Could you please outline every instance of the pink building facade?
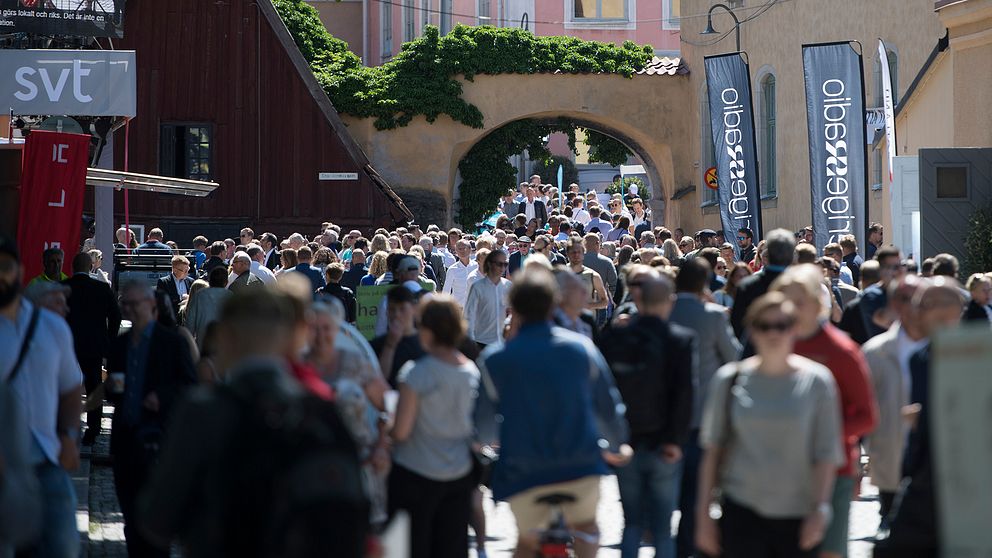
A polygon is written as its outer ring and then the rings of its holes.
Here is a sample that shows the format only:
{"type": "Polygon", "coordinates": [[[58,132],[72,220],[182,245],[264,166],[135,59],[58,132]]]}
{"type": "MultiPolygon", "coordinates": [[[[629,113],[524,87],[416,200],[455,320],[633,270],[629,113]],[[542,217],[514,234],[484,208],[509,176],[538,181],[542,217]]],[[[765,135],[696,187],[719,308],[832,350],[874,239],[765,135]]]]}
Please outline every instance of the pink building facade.
{"type": "Polygon", "coordinates": [[[387,61],[399,51],[402,44],[421,35],[426,24],[436,25],[445,33],[458,24],[526,28],[540,35],[567,35],[589,40],[619,43],[628,40],[652,45],[659,56],[680,56],[679,0],[306,0],[320,12],[323,23],[333,35],[348,42],[350,47],[368,65],[377,65],[387,61]]]}

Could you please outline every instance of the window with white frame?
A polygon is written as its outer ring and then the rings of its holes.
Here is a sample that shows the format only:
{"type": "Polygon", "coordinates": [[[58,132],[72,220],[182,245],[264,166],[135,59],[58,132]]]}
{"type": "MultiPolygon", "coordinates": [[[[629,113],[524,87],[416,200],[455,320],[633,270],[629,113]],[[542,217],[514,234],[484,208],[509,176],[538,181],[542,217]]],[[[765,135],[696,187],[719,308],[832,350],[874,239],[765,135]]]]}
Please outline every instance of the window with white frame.
{"type": "Polygon", "coordinates": [[[416,20],[414,4],[414,0],[403,0],[403,9],[402,13],[403,19],[403,41],[408,42],[413,41],[416,37],[416,20]]]}
{"type": "Polygon", "coordinates": [[[393,32],[392,3],[380,3],[381,17],[381,56],[383,61],[389,60],[392,56],[393,50],[393,32]]]}
{"type": "Polygon", "coordinates": [[[715,166],[716,162],[716,149],[713,140],[712,130],[709,109],[709,104],[707,88],[704,83],[700,96],[700,107],[699,112],[701,116],[700,137],[701,152],[700,155],[700,174],[699,179],[702,185],[703,194],[701,195],[702,205],[709,205],[718,203],[717,191],[708,187],[703,180],[703,174],[710,168],[715,166]]]}
{"type": "Polygon", "coordinates": [[[763,197],[773,197],[777,195],[776,124],[776,79],[774,73],[769,73],[760,80],[760,114],[761,118],[760,127],[761,135],[759,149],[760,157],[760,192],[763,197]]]}
{"type": "Polygon", "coordinates": [[[681,0],[662,0],[663,15],[662,28],[666,30],[680,30],[680,12],[681,0]]]}
{"type": "Polygon", "coordinates": [[[574,21],[629,21],[630,17],[630,1],[626,0],[566,0],[567,4],[570,8],[569,12],[570,18],[574,21]]]}
{"type": "Polygon", "coordinates": [[[477,7],[477,25],[495,25],[491,12],[491,4],[490,0],[478,0],[477,7]]]}

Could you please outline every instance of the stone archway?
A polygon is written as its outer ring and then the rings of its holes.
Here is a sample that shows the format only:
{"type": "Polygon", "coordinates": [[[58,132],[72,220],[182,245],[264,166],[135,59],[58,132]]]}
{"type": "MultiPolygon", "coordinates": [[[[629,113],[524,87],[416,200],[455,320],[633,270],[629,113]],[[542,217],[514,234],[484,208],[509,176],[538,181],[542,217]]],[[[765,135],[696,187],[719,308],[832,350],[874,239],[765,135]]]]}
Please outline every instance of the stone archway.
{"type": "MultiPolygon", "coordinates": [[[[406,127],[383,131],[375,130],[371,119],[359,119],[342,115],[352,134],[381,174],[423,222],[451,223],[452,203],[458,164],[472,146],[489,133],[511,122],[527,118],[550,119],[565,117],[619,139],[641,157],[649,171],[650,182],[659,190],[657,199],[670,199],[674,193],[694,183],[692,139],[695,128],[689,107],[692,101],[688,78],[684,75],[636,75],[630,78],[614,75],[533,74],[477,75],[472,82],[463,81],[463,98],[480,109],[485,116],[484,129],[471,128],[442,115],[433,124],[418,116],[406,127]]],[[[661,210],[662,222],[679,222],[678,204],[666,203],[661,210]]]]}
{"type": "MultiPolygon", "coordinates": [[[[627,149],[641,160],[647,174],[647,185],[652,194],[649,204],[653,213],[660,217],[657,225],[664,225],[666,201],[666,192],[669,197],[673,192],[666,189],[658,161],[640,144],[634,139],[607,123],[603,124],[603,119],[595,119],[593,115],[576,113],[566,117],[578,127],[594,130],[611,137],[624,145],[627,149]]],[[[506,122],[496,127],[489,129],[475,140],[467,145],[455,145],[451,162],[456,170],[450,187],[452,203],[457,199],[461,181],[458,171],[458,166],[464,156],[477,144],[490,134],[518,120],[531,120],[541,123],[553,123],[566,116],[565,114],[542,114],[525,116],[519,119],[506,122]]]]}

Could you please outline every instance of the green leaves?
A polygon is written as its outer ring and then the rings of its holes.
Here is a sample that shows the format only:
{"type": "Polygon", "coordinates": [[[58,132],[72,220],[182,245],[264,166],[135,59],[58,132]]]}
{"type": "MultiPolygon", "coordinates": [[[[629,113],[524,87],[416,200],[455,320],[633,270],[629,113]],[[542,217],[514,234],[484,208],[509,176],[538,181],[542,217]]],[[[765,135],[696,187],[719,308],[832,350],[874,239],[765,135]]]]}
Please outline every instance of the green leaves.
{"type": "Polygon", "coordinates": [[[362,118],[374,118],[376,127],[381,130],[405,126],[417,115],[423,115],[432,123],[440,114],[446,114],[456,121],[474,128],[483,127],[483,116],[478,109],[461,99],[462,87],[455,77],[460,75],[470,82],[477,74],[588,73],[620,74],[629,77],[645,66],[653,58],[653,48],[628,41],[621,45],[582,40],[574,37],[557,36],[537,37],[522,29],[458,25],[443,37],[435,26],[426,26],[421,37],[403,45],[396,57],[381,66],[365,67],[358,56],[348,50],[347,43],[331,36],[321,22],[315,9],[301,0],[273,0],[274,5],[337,111],[362,118]]]}
{"type": "Polygon", "coordinates": [[[966,278],[973,273],[981,273],[992,270],[992,204],[987,206],[975,209],[969,220],[968,232],[964,241],[965,253],[962,278],[966,278]]]}
{"type": "MultiPolygon", "coordinates": [[[[339,112],[362,118],[373,118],[376,129],[387,130],[408,125],[415,116],[423,116],[431,123],[443,114],[469,127],[483,128],[484,117],[479,108],[462,100],[462,86],[456,75],[471,82],[476,75],[555,73],[607,73],[630,77],[653,59],[653,47],[628,42],[618,45],[564,36],[537,36],[519,28],[474,27],[458,25],[443,37],[435,26],[426,26],[421,37],[405,44],[393,59],[381,66],[367,67],[348,48],[346,43],[328,34],[315,9],[301,0],[273,0],[273,3],[320,84],[339,112]]],[[[515,187],[517,169],[508,163],[508,158],[527,150],[533,160],[550,161],[551,157],[543,139],[554,131],[568,134],[570,148],[575,149],[575,123],[565,119],[550,122],[529,120],[516,121],[496,129],[479,141],[458,164],[463,181],[458,221],[469,228],[488,217],[502,194],[515,187]]],[[[630,153],[624,145],[607,136],[587,130],[586,142],[591,146],[591,159],[614,165],[624,163],[630,153]]]]}

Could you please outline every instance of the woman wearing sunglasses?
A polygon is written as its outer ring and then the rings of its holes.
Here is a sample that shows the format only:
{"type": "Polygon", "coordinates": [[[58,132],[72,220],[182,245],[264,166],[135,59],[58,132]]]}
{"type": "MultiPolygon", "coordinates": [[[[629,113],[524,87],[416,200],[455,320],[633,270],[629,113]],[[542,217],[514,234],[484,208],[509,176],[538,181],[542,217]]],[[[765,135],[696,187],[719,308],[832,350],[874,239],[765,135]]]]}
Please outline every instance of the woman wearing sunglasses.
{"type": "Polygon", "coordinates": [[[831,498],[836,467],[844,462],[841,446],[841,422],[836,383],[826,367],[792,353],[797,321],[796,307],[781,293],[770,293],[753,302],[745,318],[757,356],[722,367],[710,385],[705,402],[700,442],[705,451],[699,474],[699,493],[696,511],[696,546],[704,555],[731,558],[813,558],[831,520],[831,498]],[[719,521],[710,516],[711,505],[719,501],[723,512],[719,521]]]}
{"type": "Polygon", "coordinates": [[[842,441],[845,452],[845,462],[837,471],[832,496],[833,519],[830,523],[820,547],[820,558],[839,558],[846,555],[850,504],[860,472],[856,465],[860,457],[859,439],[874,430],[878,420],[878,411],[867,362],[858,344],[829,322],[832,299],[820,267],[809,264],[790,267],[771,284],[770,291],[781,293],[791,301],[796,310],[796,332],[795,353],[825,365],[831,372],[837,385],[843,424],[842,441]]]}

